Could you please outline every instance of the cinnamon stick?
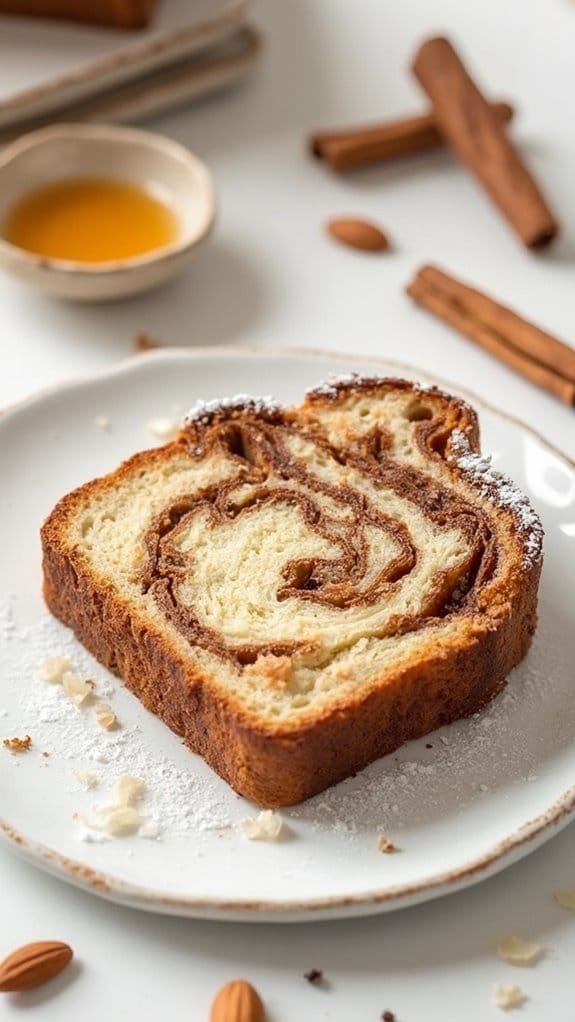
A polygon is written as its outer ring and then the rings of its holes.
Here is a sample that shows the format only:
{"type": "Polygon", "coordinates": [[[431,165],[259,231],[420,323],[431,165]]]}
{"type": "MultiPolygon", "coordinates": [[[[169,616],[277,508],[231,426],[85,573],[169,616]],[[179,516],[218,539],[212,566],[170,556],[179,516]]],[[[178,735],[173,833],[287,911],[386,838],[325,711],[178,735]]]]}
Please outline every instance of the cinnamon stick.
{"type": "Polygon", "coordinates": [[[434,38],[424,43],[419,50],[411,67],[431,100],[437,126],[463,163],[471,169],[514,228],[525,245],[530,248],[539,248],[548,244],[557,234],[558,224],[539,188],[489,105],[472,79],[449,41],[442,38],[434,38]]]}
{"type": "Polygon", "coordinates": [[[432,266],[423,266],[408,286],[406,291],[414,300],[506,364],[526,379],[555,395],[570,406],[575,406],[575,350],[523,318],[505,306],[432,266]]]}
{"type": "MultiPolygon", "coordinates": [[[[310,137],[309,146],[312,154],[323,161],[334,171],[341,172],[415,153],[428,151],[441,147],[444,143],[435,121],[433,112],[425,115],[400,119],[386,123],[376,124],[330,132],[317,132],[310,137]]],[[[514,114],[513,106],[505,102],[493,103],[493,113],[502,124],[508,124],[514,114]]]]}

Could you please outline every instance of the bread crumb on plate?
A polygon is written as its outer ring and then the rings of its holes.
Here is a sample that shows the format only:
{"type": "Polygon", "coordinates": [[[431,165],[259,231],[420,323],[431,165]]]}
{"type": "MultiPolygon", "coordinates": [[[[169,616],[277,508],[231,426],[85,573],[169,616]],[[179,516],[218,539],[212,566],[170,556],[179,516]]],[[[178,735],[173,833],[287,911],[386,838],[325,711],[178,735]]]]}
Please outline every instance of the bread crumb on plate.
{"type": "Polygon", "coordinates": [[[17,753],[22,753],[28,751],[32,743],[31,737],[28,735],[22,738],[16,737],[3,739],[3,745],[12,752],[17,753]]]}
{"type": "Polygon", "coordinates": [[[387,854],[391,854],[399,850],[391,839],[386,834],[380,834],[377,838],[377,849],[380,853],[387,854]]]}

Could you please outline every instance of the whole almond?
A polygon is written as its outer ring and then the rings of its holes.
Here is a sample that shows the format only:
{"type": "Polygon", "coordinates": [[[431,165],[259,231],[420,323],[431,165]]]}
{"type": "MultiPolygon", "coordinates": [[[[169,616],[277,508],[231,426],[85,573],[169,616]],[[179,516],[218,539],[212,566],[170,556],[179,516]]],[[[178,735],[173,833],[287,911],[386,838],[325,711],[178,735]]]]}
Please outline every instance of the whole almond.
{"type": "Polygon", "coordinates": [[[364,251],[374,252],[383,251],[389,248],[388,239],[378,226],[365,220],[350,218],[337,218],[329,221],[327,225],[327,229],[331,236],[342,244],[364,251]]]}
{"type": "Polygon", "coordinates": [[[246,980],[238,979],[230,982],[223,986],[217,994],[212,1006],[210,1017],[210,1022],[265,1022],[264,1006],[256,990],[246,980]]]}
{"type": "Polygon", "coordinates": [[[42,941],[25,945],[12,953],[0,965],[0,992],[22,991],[34,988],[50,980],[59,974],[69,963],[73,957],[73,952],[69,945],[61,942],[51,941],[42,941]]]}

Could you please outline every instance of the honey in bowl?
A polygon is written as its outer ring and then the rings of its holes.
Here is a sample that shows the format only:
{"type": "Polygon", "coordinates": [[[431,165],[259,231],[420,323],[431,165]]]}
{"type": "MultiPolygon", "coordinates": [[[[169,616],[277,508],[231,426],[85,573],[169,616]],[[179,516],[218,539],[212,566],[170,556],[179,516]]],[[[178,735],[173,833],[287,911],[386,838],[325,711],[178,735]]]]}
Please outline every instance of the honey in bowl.
{"type": "Polygon", "coordinates": [[[26,194],[16,202],[9,211],[2,230],[5,240],[30,252],[49,258],[96,264],[138,257],[173,243],[179,236],[181,227],[178,217],[168,205],[160,200],[142,185],[125,180],[86,177],[63,179],[43,186],[26,194]]]}

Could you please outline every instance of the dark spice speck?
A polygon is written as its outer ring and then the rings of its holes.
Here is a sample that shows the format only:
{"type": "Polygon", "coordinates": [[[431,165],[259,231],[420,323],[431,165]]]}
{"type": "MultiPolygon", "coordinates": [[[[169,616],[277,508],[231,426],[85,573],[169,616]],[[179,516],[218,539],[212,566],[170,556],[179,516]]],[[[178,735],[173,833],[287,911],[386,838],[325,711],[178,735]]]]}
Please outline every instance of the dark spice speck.
{"type": "Polygon", "coordinates": [[[323,980],[323,971],[315,969],[311,969],[310,971],[304,974],[304,978],[311,984],[320,984],[323,980]]]}

